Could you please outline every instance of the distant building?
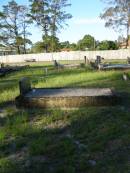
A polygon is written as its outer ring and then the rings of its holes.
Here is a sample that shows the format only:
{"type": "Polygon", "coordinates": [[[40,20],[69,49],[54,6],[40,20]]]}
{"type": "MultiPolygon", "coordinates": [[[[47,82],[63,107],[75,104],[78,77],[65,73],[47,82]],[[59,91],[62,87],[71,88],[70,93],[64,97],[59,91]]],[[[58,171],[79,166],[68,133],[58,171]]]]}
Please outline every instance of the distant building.
{"type": "MultiPolygon", "coordinates": [[[[119,44],[119,48],[122,49],[126,49],[126,44],[127,44],[125,40],[124,42],[120,43],[119,44]]],[[[129,39],[127,48],[130,48],[130,39],[129,39]]]]}
{"type": "Polygon", "coordinates": [[[0,56],[8,55],[12,55],[16,54],[16,50],[14,49],[12,49],[8,47],[4,46],[0,46],[0,56]]]}

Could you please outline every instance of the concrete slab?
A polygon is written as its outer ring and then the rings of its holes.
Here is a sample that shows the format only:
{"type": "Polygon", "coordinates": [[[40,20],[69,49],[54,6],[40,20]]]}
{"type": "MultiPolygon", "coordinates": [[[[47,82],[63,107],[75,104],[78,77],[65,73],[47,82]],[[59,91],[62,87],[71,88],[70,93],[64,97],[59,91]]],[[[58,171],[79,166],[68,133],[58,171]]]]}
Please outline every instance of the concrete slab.
{"type": "Polygon", "coordinates": [[[110,88],[90,88],[92,89],[86,88],[61,88],[47,89],[39,88],[37,89],[33,89],[24,96],[30,98],[32,97],[37,98],[48,97],[52,98],[53,97],[77,97],[94,96],[113,96],[113,93],[110,88]]]}
{"type": "Polygon", "coordinates": [[[101,68],[99,69],[104,70],[113,70],[111,69],[118,70],[123,70],[130,69],[130,64],[112,64],[114,65],[101,66],[101,68]]]}
{"type": "Polygon", "coordinates": [[[34,108],[32,107],[49,108],[74,108],[90,106],[102,106],[119,104],[121,101],[120,96],[119,96],[109,88],[90,88],[92,89],[86,88],[43,88],[39,88],[37,89],[33,89],[24,95],[22,95],[16,98],[16,104],[19,106],[29,107],[34,108]]]}

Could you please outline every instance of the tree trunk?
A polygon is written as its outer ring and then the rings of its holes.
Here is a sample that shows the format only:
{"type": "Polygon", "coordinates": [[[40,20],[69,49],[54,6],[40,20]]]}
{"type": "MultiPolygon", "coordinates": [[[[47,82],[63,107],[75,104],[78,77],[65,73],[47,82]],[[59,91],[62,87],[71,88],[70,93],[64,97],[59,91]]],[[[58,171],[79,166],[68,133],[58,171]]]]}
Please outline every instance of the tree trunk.
{"type": "Polygon", "coordinates": [[[24,21],[24,27],[23,25],[24,29],[24,45],[23,50],[24,48],[24,54],[28,53],[26,51],[26,26],[24,21]]]}
{"type": "Polygon", "coordinates": [[[26,48],[26,44],[24,42],[24,48],[23,46],[24,52],[25,55],[27,53],[26,48]]]}
{"type": "Polygon", "coordinates": [[[18,45],[17,48],[18,54],[22,53],[20,51],[20,47],[18,45]]]}
{"type": "Polygon", "coordinates": [[[128,48],[129,44],[129,23],[127,26],[127,33],[126,46],[126,50],[128,48]]]}
{"type": "Polygon", "coordinates": [[[27,53],[26,48],[26,37],[24,32],[24,46],[23,44],[24,54],[26,54],[27,53]]]}

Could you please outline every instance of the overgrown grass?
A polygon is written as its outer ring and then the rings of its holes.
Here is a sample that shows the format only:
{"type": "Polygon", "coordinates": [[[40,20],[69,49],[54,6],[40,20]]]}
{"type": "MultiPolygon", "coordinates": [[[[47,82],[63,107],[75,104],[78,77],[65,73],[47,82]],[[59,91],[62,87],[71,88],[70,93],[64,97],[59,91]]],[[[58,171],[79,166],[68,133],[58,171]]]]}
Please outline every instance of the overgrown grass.
{"type": "Polygon", "coordinates": [[[37,65],[33,64],[29,69],[22,70],[21,72],[16,72],[0,79],[0,105],[2,106],[0,109],[0,173],[41,173],[45,172],[52,173],[100,173],[105,172],[109,173],[122,172],[130,172],[130,111],[129,106],[121,105],[123,106],[107,107],[91,107],[69,110],[63,110],[57,109],[53,110],[33,109],[19,109],[15,108],[13,101],[19,93],[18,86],[18,82],[21,77],[29,77],[32,83],[33,87],[107,87],[114,88],[119,91],[125,91],[129,92],[130,82],[122,80],[122,71],[111,71],[101,72],[90,69],[89,67],[76,69],[66,69],[58,71],[53,68],[50,64],[47,66],[48,70],[47,77],[44,73],[45,63],[42,67],[42,64],[37,65]]]}

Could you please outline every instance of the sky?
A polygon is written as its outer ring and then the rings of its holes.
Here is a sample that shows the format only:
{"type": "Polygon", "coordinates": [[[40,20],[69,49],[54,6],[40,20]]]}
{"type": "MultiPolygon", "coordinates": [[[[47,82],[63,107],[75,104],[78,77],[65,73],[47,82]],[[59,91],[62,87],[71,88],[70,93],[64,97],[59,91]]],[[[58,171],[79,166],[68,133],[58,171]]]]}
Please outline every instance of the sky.
{"type": "MultiPolygon", "coordinates": [[[[71,7],[66,7],[66,11],[72,14],[73,18],[67,21],[68,26],[65,26],[65,28],[61,30],[60,31],[58,34],[60,41],[69,41],[72,43],[76,43],[76,42],[84,37],[84,35],[89,34],[95,37],[95,39],[100,41],[105,40],[117,40],[119,33],[115,32],[113,29],[107,28],[103,25],[105,25],[105,21],[101,20],[99,16],[103,11],[106,6],[101,0],[67,0],[72,4],[71,7]]],[[[30,36],[30,38],[34,44],[36,41],[40,41],[42,36],[42,31],[35,25],[36,26],[32,26],[28,29],[32,32],[32,36],[30,36]]],[[[28,0],[16,0],[17,3],[22,4],[28,5],[29,4],[28,0]]],[[[1,7],[9,2],[9,0],[0,0],[0,7],[1,7]]]]}

